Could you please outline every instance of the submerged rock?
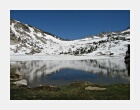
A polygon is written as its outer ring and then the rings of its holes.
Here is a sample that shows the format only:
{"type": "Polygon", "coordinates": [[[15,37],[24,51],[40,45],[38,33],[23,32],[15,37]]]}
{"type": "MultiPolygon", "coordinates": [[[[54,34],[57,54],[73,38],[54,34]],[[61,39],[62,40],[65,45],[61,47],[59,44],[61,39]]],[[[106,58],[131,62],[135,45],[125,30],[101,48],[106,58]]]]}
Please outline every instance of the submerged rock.
{"type": "Polygon", "coordinates": [[[106,88],[95,87],[89,86],[84,89],[86,90],[106,90],[106,88]]]}
{"type": "Polygon", "coordinates": [[[27,80],[23,79],[15,82],[12,83],[18,86],[24,86],[22,85],[27,86],[27,80]]]}

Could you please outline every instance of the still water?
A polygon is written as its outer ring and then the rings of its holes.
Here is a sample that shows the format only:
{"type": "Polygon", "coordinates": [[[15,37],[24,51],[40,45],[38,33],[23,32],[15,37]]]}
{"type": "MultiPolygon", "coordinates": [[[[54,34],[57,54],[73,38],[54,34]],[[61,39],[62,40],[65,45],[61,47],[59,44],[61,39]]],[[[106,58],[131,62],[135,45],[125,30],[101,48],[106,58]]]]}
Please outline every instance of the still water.
{"type": "Polygon", "coordinates": [[[21,61],[11,62],[11,70],[12,68],[16,68],[15,74],[16,73],[21,74],[23,79],[27,80],[27,82],[28,86],[33,87],[35,87],[39,85],[46,85],[59,86],[69,84],[75,81],[86,81],[95,83],[100,84],[105,84],[124,83],[130,83],[130,78],[128,74],[128,71],[125,64],[123,59],[101,59],[99,60],[80,60],[60,61],[21,61]]]}

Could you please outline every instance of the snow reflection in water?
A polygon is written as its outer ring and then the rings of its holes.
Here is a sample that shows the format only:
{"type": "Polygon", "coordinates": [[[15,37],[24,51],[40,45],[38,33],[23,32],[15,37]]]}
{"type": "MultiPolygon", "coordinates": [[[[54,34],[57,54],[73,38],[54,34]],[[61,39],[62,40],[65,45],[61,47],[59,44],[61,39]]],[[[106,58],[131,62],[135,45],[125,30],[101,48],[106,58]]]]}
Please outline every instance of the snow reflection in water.
{"type": "Polygon", "coordinates": [[[16,68],[16,72],[22,74],[23,79],[26,79],[29,86],[34,87],[40,85],[46,85],[44,84],[58,86],[68,84],[73,82],[74,81],[86,81],[101,84],[121,83],[128,83],[130,82],[130,78],[129,78],[127,69],[123,59],[105,59],[103,60],[85,60],[57,61],[25,61],[11,62],[11,68],[14,67],[16,68]]]}

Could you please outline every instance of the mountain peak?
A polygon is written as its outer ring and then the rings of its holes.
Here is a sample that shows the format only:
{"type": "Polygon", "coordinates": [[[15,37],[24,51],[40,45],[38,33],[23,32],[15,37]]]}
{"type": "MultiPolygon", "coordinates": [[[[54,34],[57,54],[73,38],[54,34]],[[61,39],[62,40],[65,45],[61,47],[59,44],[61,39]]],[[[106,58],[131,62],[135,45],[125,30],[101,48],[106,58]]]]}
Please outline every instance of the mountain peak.
{"type": "Polygon", "coordinates": [[[39,29],[28,24],[25,24],[20,22],[16,20],[10,19],[10,48],[11,54],[42,54],[48,54],[52,55],[53,54],[61,54],[80,55],[84,54],[99,55],[113,55],[111,54],[118,55],[124,55],[127,49],[126,44],[129,44],[130,36],[130,29],[124,30],[126,31],[115,32],[105,33],[105,32],[100,34],[96,36],[92,36],[82,39],[74,40],[72,41],[68,39],[69,40],[65,40],[58,37],[48,32],[45,32],[39,29]]]}
{"type": "Polygon", "coordinates": [[[51,35],[51,36],[61,40],[66,40],[64,39],[63,39],[51,33],[47,32],[44,31],[35,27],[28,24],[25,24],[19,21],[12,19],[10,19],[10,25],[12,25],[12,22],[15,26],[15,28],[19,28],[19,27],[23,29],[25,31],[26,31],[30,32],[29,27],[34,29],[34,31],[38,33],[39,31],[44,37],[44,34],[51,35]]]}

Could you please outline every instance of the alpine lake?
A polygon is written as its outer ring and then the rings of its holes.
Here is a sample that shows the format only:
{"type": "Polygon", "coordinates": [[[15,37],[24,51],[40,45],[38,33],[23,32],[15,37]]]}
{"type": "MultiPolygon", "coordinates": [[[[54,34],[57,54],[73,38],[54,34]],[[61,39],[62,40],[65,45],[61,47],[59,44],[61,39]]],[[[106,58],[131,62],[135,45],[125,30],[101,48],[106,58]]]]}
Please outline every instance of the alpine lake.
{"type": "Polygon", "coordinates": [[[11,100],[20,99],[26,99],[39,100],[37,99],[46,100],[100,100],[129,100],[130,98],[130,73],[124,61],[124,59],[120,58],[110,58],[112,59],[108,59],[86,60],[44,60],[22,61],[11,61],[10,64],[10,96],[11,100]],[[105,88],[105,90],[93,90],[89,88],[93,88],[91,87],[105,88]]]}

